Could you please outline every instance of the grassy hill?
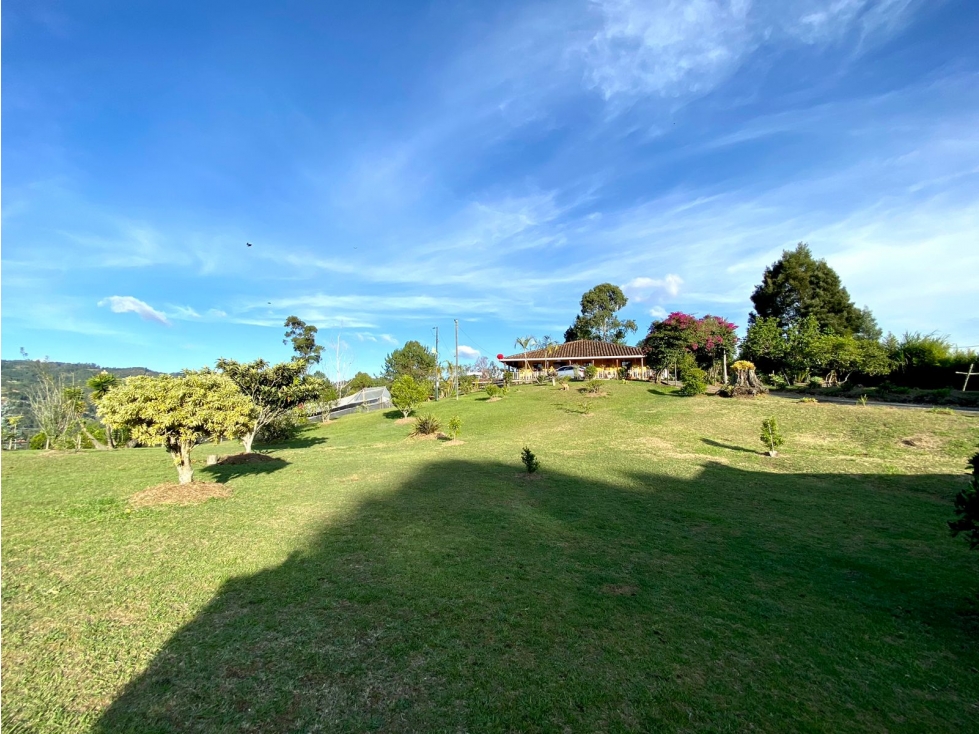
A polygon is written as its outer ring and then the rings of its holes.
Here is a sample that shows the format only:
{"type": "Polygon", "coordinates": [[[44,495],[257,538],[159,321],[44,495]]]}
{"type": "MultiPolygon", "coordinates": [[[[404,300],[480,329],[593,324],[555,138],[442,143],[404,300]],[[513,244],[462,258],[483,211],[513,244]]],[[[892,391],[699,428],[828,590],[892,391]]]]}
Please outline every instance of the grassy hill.
{"type": "Polygon", "coordinates": [[[228,483],[233,496],[192,506],[133,509],[127,499],[141,489],[176,477],[168,456],[159,448],[73,454],[17,453],[3,457],[3,723],[12,730],[127,732],[202,731],[707,731],[962,732],[975,726],[979,696],[979,556],[946,532],[953,494],[964,484],[964,463],[979,442],[979,417],[887,408],[805,404],[774,398],[748,402],[676,397],[666,389],[631,383],[609,385],[610,397],[590,399],[550,388],[522,387],[498,403],[476,395],[425,406],[432,414],[463,418],[462,445],[407,438],[410,428],[381,413],[356,415],[311,430],[288,446],[273,447],[278,464],[203,467],[204,455],[237,451],[233,444],[197,448],[198,479],[228,483]],[[772,413],[781,420],[787,443],[776,460],[760,455],[759,422],[772,413]],[[540,474],[528,479],[518,458],[525,444],[541,458],[540,474]]]}

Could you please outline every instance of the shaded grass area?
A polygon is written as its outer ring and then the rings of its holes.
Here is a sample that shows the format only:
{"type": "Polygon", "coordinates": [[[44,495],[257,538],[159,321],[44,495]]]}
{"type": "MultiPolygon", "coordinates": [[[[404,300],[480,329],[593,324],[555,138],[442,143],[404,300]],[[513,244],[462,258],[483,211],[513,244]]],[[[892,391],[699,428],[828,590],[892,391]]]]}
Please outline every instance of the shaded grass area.
{"type": "MultiPolygon", "coordinates": [[[[588,416],[563,410],[580,402],[552,389],[526,387],[496,404],[469,398],[425,406],[439,417],[462,416],[464,445],[406,441],[410,428],[376,415],[350,416],[304,437],[329,439],[273,449],[282,466],[228,477],[234,496],[192,507],[126,511],[129,494],[170,478],[169,460],[159,448],[102,454],[3,457],[4,724],[46,731],[548,731],[740,730],[968,731],[979,699],[977,559],[943,529],[968,451],[979,439],[974,418],[757,400],[665,399],[638,385],[613,385],[588,416]],[[758,455],[757,425],[766,414],[777,414],[788,442],[776,461],[758,455]],[[530,445],[543,464],[538,481],[522,481],[519,451],[530,445]]],[[[200,452],[238,451],[233,444],[200,452]]]]}

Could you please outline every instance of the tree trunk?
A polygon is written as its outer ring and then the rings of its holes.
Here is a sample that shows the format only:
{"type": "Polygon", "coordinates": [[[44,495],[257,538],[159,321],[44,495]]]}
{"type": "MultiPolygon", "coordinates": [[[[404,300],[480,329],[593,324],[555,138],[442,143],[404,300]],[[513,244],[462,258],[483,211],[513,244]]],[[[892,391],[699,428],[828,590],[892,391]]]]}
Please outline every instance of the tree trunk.
{"type": "Polygon", "coordinates": [[[252,445],[257,432],[257,428],[242,436],[242,442],[245,453],[251,453],[252,449],[252,445]]]}
{"type": "Polygon", "coordinates": [[[81,430],[84,434],[92,443],[94,448],[98,450],[107,450],[108,447],[99,442],[87,429],[87,427],[81,422],[79,422],[79,426],[81,430]]]}
{"type": "Polygon", "coordinates": [[[116,448],[112,434],[113,429],[112,426],[107,423],[103,423],[105,429],[106,435],[106,442],[108,450],[112,450],[116,448]]]}
{"type": "Polygon", "coordinates": [[[51,442],[50,436],[46,431],[45,433],[45,450],[50,450],[51,442]]]}
{"type": "Polygon", "coordinates": [[[191,462],[190,452],[191,446],[188,442],[181,442],[178,451],[171,451],[178,473],[179,485],[187,484],[192,482],[194,471],[191,462]]]}

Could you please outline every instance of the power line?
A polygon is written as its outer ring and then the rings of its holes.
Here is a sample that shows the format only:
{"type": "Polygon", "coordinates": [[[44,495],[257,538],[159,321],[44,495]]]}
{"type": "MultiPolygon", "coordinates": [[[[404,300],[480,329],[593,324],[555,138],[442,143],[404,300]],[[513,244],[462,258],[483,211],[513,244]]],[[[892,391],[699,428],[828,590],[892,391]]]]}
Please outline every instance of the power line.
{"type": "Polygon", "coordinates": [[[468,339],[475,346],[483,353],[487,355],[491,354],[490,350],[488,350],[482,345],[475,341],[475,339],[468,334],[465,329],[460,326],[459,328],[462,332],[468,339]]]}

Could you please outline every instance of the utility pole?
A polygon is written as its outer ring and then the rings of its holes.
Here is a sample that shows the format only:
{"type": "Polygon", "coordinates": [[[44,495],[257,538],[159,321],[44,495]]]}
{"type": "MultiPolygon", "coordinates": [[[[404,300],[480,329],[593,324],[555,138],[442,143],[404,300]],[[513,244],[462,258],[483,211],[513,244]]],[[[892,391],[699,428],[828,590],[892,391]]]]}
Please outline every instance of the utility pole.
{"type": "Polygon", "coordinates": [[[967,387],[969,380],[971,376],[979,376],[979,373],[973,371],[974,366],[975,368],[975,363],[970,365],[968,372],[956,372],[956,374],[962,375],[966,376],[962,390],[963,392],[967,391],[967,387]]]}
{"type": "Polygon", "coordinates": [[[726,386],[728,382],[727,360],[726,349],[723,353],[723,382],[726,386]]]}
{"type": "Polygon", "coordinates": [[[455,327],[455,368],[454,375],[456,399],[457,401],[459,398],[459,362],[458,339],[458,319],[454,319],[455,327]]]}
{"type": "Polygon", "coordinates": [[[435,400],[438,401],[440,396],[439,393],[439,381],[440,367],[438,359],[439,339],[439,333],[438,326],[433,327],[435,332],[435,359],[436,363],[435,372],[435,400]]]}

